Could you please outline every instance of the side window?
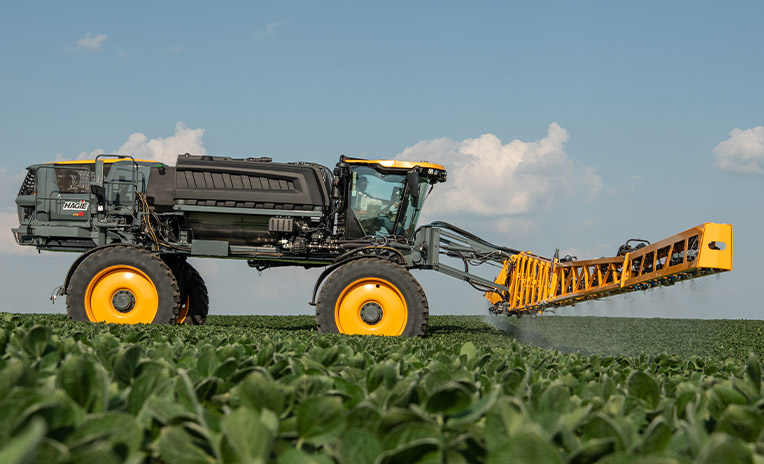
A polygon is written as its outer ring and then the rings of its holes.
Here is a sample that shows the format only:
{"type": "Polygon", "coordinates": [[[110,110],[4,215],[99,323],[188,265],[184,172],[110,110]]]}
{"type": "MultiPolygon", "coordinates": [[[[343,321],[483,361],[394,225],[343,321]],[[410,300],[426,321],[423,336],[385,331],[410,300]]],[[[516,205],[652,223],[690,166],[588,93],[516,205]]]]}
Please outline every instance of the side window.
{"type": "Polygon", "coordinates": [[[90,169],[74,168],[67,168],[59,167],[55,169],[59,193],[76,194],[89,193],[89,189],[91,174],[90,169]]]}

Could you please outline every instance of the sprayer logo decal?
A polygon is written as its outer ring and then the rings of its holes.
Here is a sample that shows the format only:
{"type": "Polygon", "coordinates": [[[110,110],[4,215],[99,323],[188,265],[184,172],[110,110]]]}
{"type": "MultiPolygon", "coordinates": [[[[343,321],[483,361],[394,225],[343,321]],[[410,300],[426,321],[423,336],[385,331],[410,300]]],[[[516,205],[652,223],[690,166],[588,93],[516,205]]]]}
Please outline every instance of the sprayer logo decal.
{"type": "Polygon", "coordinates": [[[81,201],[65,201],[63,206],[63,210],[68,211],[87,211],[89,207],[89,202],[83,200],[81,201]]]}

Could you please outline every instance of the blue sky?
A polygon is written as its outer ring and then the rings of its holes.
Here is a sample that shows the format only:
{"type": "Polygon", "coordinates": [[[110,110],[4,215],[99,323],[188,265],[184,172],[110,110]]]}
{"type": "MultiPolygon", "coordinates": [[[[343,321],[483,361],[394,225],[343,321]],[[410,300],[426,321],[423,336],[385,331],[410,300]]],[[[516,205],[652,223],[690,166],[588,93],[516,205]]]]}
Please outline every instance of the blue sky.
{"type": "MultiPolygon", "coordinates": [[[[584,258],[612,255],[627,238],[660,239],[709,220],[735,225],[735,272],[661,290],[576,306],[565,314],[762,318],[758,291],[764,249],[759,238],[764,228],[764,29],[763,2],[490,2],[229,2],[218,4],[187,2],[147,2],[5,3],[0,20],[0,213],[4,229],[12,226],[13,202],[25,165],[117,149],[161,158],[188,147],[199,152],[236,156],[270,156],[279,161],[310,160],[333,166],[340,154],[375,157],[414,156],[450,164],[449,183],[434,191],[427,218],[450,221],[498,243],[550,256],[556,247],[584,258]],[[478,202],[472,210],[445,200],[455,198],[478,202]],[[519,171],[506,165],[511,158],[526,167],[519,171]]],[[[213,313],[311,313],[307,302],[315,273],[296,269],[268,271],[259,276],[242,262],[198,261],[210,288],[213,313]]],[[[63,303],[50,308],[46,294],[62,281],[73,254],[21,254],[7,233],[0,245],[0,311],[64,312],[63,303]]],[[[418,272],[434,314],[484,314],[486,303],[470,286],[438,274],[418,272]]]]}

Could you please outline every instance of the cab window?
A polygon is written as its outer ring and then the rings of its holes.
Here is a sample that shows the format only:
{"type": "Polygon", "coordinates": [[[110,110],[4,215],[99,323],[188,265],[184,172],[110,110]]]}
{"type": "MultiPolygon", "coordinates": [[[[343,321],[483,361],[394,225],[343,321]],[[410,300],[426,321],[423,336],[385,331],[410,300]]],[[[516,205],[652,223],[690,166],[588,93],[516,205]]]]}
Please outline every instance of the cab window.
{"type": "Polygon", "coordinates": [[[89,193],[89,188],[91,175],[91,171],[89,169],[77,168],[67,168],[57,167],[55,170],[59,193],[70,194],[76,194],[89,193]]]}

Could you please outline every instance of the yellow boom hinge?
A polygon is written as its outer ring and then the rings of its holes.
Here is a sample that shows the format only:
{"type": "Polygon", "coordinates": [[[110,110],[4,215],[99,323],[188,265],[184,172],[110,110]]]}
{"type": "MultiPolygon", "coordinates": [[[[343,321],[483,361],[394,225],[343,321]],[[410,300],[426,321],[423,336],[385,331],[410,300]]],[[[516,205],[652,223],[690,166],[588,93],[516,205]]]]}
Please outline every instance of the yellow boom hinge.
{"type": "Polygon", "coordinates": [[[509,291],[485,293],[486,298],[494,305],[503,304],[509,314],[518,314],[525,311],[537,311],[551,306],[560,307],[574,304],[581,301],[602,298],[616,294],[648,289],[656,286],[671,285],[679,281],[732,270],[732,225],[726,224],[706,223],[663,240],[616,257],[564,262],[556,259],[548,259],[524,252],[507,259],[495,283],[508,287],[509,291]]]}

